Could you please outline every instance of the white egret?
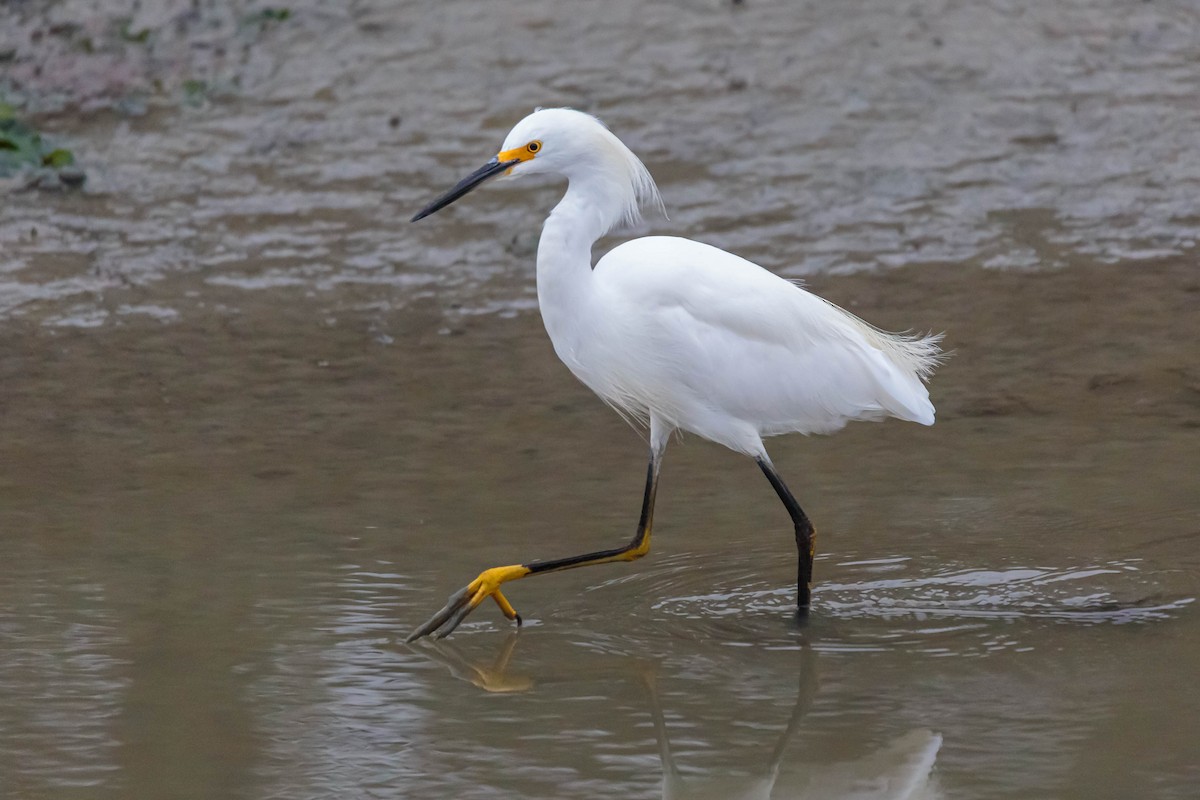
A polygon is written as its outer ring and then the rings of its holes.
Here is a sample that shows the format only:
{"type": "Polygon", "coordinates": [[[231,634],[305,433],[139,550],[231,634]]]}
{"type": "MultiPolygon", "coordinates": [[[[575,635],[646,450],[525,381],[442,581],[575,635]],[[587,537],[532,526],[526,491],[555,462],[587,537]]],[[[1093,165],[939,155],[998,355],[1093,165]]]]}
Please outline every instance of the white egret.
{"type": "Polygon", "coordinates": [[[754,458],[790,514],[798,550],[797,605],[802,612],[809,607],[816,531],[768,458],[762,437],[786,433],[832,433],[852,420],[878,420],[889,416],[931,426],[935,414],[924,383],[939,362],[939,336],[906,336],[884,332],[761,267],[715,247],[677,237],[651,236],[625,242],[592,265],[592,245],[617,225],[638,220],[642,204],[662,205],[654,180],[639,159],[597,119],[578,110],[540,109],[521,120],[509,133],[497,155],[412,218],[415,222],[454,202],[492,176],[548,173],[567,177],[568,190],[545,222],[537,252],[536,277],[540,311],[556,353],[574,375],[628,420],[649,426],[650,455],[641,516],[634,537],[626,546],[576,556],[489,568],[451,597],[447,605],[410,635],[409,641],[431,633],[443,638],[488,597],[493,598],[507,618],[522,621],[501,591],[502,584],[525,577],[589,565],[638,559],[648,553],[660,463],[669,437],[676,430],[689,431],[754,458]]]}

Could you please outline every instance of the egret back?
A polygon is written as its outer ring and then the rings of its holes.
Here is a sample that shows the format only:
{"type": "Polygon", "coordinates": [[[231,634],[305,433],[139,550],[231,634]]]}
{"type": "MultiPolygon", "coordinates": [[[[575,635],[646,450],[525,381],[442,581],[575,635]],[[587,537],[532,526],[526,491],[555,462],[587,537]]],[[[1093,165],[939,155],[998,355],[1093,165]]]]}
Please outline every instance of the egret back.
{"type": "Polygon", "coordinates": [[[893,417],[929,425],[935,414],[923,381],[938,363],[938,337],[908,337],[880,331],[834,305],[744,259],[702,243],[676,237],[644,237],[616,247],[596,265],[587,309],[579,322],[583,330],[568,365],[590,387],[623,412],[637,416],[657,415],[672,425],[753,455],[762,449],[760,437],[788,432],[829,433],[853,420],[893,417]]]}

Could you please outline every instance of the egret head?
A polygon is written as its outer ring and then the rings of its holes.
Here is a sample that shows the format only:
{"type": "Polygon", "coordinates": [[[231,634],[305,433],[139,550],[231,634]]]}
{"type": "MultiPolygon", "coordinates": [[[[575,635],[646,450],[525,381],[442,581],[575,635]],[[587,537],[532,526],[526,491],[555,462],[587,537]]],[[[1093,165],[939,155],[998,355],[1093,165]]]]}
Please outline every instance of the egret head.
{"type": "Polygon", "coordinates": [[[488,179],[501,174],[516,177],[529,174],[547,173],[564,175],[573,182],[577,179],[611,209],[617,221],[637,222],[641,202],[650,201],[662,206],[657,189],[648,171],[632,152],[596,118],[585,113],[566,108],[538,109],[520,121],[509,133],[499,151],[493,158],[412,218],[417,221],[454,202],[488,179]]]}

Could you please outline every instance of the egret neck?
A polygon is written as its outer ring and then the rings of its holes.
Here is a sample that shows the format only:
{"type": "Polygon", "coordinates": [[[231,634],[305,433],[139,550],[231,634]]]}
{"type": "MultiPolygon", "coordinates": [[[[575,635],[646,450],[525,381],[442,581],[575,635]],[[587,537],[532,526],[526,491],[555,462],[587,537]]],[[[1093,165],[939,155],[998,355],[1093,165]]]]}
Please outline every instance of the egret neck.
{"type": "Polygon", "coordinates": [[[599,170],[583,168],[570,177],[567,193],[546,219],[538,246],[536,279],[538,299],[545,326],[559,356],[569,365],[575,363],[576,342],[572,339],[581,331],[577,321],[587,312],[592,283],[592,249],[595,242],[621,221],[629,188],[613,180],[608,182],[599,170]]]}

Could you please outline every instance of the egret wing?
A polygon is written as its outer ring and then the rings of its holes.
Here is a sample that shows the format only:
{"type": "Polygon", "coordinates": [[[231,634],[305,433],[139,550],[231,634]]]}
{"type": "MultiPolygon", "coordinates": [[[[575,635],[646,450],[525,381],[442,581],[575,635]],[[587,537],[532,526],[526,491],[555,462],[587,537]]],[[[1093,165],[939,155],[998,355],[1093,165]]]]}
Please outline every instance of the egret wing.
{"type": "Polygon", "coordinates": [[[633,380],[657,387],[656,397],[688,394],[692,403],[757,424],[763,435],[788,431],[831,432],[852,419],[878,419],[889,415],[929,424],[933,421],[933,410],[921,378],[925,363],[911,340],[878,331],[847,312],[748,261],[708,245],[671,237],[646,237],[614,249],[597,267],[614,304],[621,306],[625,347],[645,350],[640,362],[647,367],[633,380]]]}

